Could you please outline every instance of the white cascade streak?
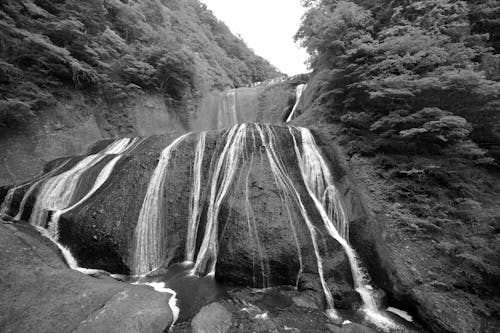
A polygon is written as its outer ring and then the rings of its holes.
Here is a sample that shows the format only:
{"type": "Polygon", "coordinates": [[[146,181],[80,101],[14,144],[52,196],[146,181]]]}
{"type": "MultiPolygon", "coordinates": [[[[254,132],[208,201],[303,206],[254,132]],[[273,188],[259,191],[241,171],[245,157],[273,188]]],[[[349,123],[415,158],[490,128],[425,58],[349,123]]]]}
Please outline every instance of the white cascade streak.
{"type": "Polygon", "coordinates": [[[195,152],[195,158],[193,168],[193,185],[190,199],[189,214],[188,231],[186,243],[186,261],[193,262],[194,258],[196,243],[196,238],[200,217],[200,202],[202,178],[202,166],[205,149],[206,139],[206,132],[201,132],[198,141],[195,152]]]}
{"type": "MultiPolygon", "coordinates": [[[[45,181],[40,189],[32,212],[29,221],[33,225],[41,227],[45,227],[47,216],[49,211],[57,211],[65,208],[70,205],[81,178],[83,174],[103,160],[107,155],[114,154],[120,154],[135,146],[139,138],[125,138],[117,140],[112,143],[102,151],[97,154],[87,156],[72,168],[60,174],[45,181]]],[[[57,239],[57,233],[52,227],[52,236],[57,239]]]]}
{"type": "Polygon", "coordinates": [[[286,121],[286,123],[290,122],[293,118],[296,110],[297,109],[300,102],[301,97],[303,92],[307,86],[307,84],[301,84],[296,87],[296,98],[295,103],[286,121]]]}
{"type": "MultiPolygon", "coordinates": [[[[28,197],[40,183],[56,174],[58,172],[71,160],[69,158],[58,166],[54,168],[50,171],[42,175],[34,180],[35,182],[31,184],[28,190],[23,197],[19,207],[17,215],[16,214],[15,219],[20,220],[28,197]]],[[[7,214],[12,205],[15,193],[20,189],[30,184],[33,181],[11,188],[8,192],[6,197],[0,209],[0,216],[7,214]]]]}
{"type": "Polygon", "coordinates": [[[312,134],[308,129],[299,127],[288,127],[294,142],[294,146],[303,178],[308,190],[321,204],[323,208],[327,213],[329,221],[333,222],[333,228],[339,233],[340,237],[347,240],[349,232],[349,223],[338,192],[334,183],[332,175],[327,163],[319,149],[312,134]],[[295,136],[292,134],[294,129],[300,132],[300,140],[302,144],[302,154],[299,148],[295,136]]]}
{"type": "Polygon", "coordinates": [[[134,248],[132,262],[132,270],[134,274],[139,275],[146,274],[162,266],[165,255],[164,243],[165,233],[165,224],[161,212],[161,208],[165,182],[170,160],[172,155],[179,143],[183,141],[190,133],[186,133],[176,139],[162,151],[159,162],[151,178],[140,212],[134,235],[134,248]]]}
{"type": "MultiPolygon", "coordinates": [[[[324,276],[323,260],[318,240],[319,229],[314,224],[306,207],[304,195],[308,196],[318,212],[327,234],[338,242],[346,253],[350,266],[356,291],[360,294],[364,303],[363,309],[369,319],[381,326],[391,326],[391,321],[379,312],[369,284],[369,279],[348,240],[349,228],[347,216],[327,162],[321,153],[311,132],[304,128],[288,127],[288,132],[299,167],[306,193],[300,193],[295,181],[284,162],[289,159],[276,137],[276,130],[269,125],[251,124],[240,124],[228,128],[224,135],[224,143],[219,152],[213,155],[207,182],[207,212],[203,238],[199,249],[196,254],[196,241],[202,208],[202,167],[205,154],[206,133],[200,134],[195,150],[192,185],[189,209],[188,231],[185,257],[187,262],[194,263],[192,274],[214,276],[219,248],[218,240],[220,211],[238,176],[244,178],[246,188],[244,193],[246,218],[250,237],[256,241],[264,285],[267,280],[265,272],[265,255],[262,251],[255,219],[249,196],[249,177],[255,153],[266,157],[288,214],[300,261],[299,278],[303,268],[301,249],[292,218],[292,212],[297,211],[308,230],[316,260],[318,276],[328,305],[328,314],[333,317],[337,317],[334,307],[333,298],[324,276]],[[252,135],[254,145],[248,153],[249,135],[252,135]],[[246,177],[241,175],[244,167],[248,167],[246,177]],[[255,133],[260,137],[260,145],[256,144],[255,133]]],[[[135,236],[136,242],[133,271],[137,274],[146,274],[163,265],[165,247],[163,222],[159,214],[166,174],[171,154],[179,142],[183,140],[184,136],[176,140],[163,151],[162,157],[152,177],[142,209],[135,236]]]]}
{"type": "Polygon", "coordinates": [[[243,124],[231,127],[226,136],[226,144],[217,161],[210,185],[210,192],[204,237],[193,269],[193,273],[198,275],[205,274],[211,276],[215,274],[218,250],[218,218],[221,205],[227,194],[230,188],[243,156],[242,152],[246,142],[247,124],[243,124]]]}
{"type": "Polygon", "coordinates": [[[285,196],[291,196],[294,198],[298,205],[300,212],[309,231],[317,262],[318,275],[323,289],[324,294],[332,316],[337,316],[333,310],[333,298],[324,277],[323,266],[323,262],[321,257],[317,240],[317,232],[311,220],[299,193],[289,176],[288,176],[285,168],[275,149],[274,138],[274,134],[268,125],[265,127],[266,131],[260,126],[256,125],[260,135],[263,144],[266,149],[266,154],[271,165],[272,171],[278,181],[278,184],[285,196]]]}
{"type": "Polygon", "coordinates": [[[344,250],[348,259],[353,277],[353,282],[356,290],[360,295],[364,304],[363,309],[367,316],[375,323],[380,326],[391,327],[393,324],[390,319],[384,316],[379,310],[372,294],[368,276],[364,269],[361,265],[355,252],[348,242],[347,238],[348,234],[348,221],[341,202],[340,197],[333,183],[333,178],[325,160],[320,152],[310,131],[305,128],[297,128],[301,134],[302,148],[302,153],[301,153],[296,139],[293,135],[292,128],[289,129],[294,141],[294,146],[299,162],[300,167],[307,190],[321,216],[327,230],[331,237],[338,241],[344,250]]]}
{"type": "Polygon", "coordinates": [[[226,92],[225,92],[220,101],[217,117],[217,128],[221,129],[236,125],[238,121],[237,119],[236,100],[236,89],[232,89],[226,92]]]}
{"type": "Polygon", "coordinates": [[[59,222],[61,215],[73,209],[82,204],[87,200],[104,184],[111,174],[116,164],[122,156],[117,154],[111,161],[109,161],[106,165],[101,171],[97,177],[90,191],[82,198],[77,202],[70,206],[66,208],[58,210],[54,212],[49,223],[48,229],[51,235],[53,235],[55,239],[59,238],[58,231],[59,233],[59,222]]]}

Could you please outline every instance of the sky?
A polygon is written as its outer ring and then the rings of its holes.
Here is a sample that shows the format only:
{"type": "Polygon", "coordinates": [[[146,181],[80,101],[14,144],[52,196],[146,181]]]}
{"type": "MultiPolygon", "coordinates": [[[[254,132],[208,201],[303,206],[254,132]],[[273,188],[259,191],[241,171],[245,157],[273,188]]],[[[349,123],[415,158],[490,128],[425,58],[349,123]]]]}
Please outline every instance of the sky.
{"type": "Polygon", "coordinates": [[[299,27],[301,18],[305,10],[300,4],[300,0],[201,0],[214,13],[217,18],[225,23],[234,34],[239,34],[250,48],[257,54],[263,57],[285,74],[294,75],[308,72],[307,66],[303,63],[309,58],[305,50],[299,48],[294,41],[293,37],[299,27]]]}

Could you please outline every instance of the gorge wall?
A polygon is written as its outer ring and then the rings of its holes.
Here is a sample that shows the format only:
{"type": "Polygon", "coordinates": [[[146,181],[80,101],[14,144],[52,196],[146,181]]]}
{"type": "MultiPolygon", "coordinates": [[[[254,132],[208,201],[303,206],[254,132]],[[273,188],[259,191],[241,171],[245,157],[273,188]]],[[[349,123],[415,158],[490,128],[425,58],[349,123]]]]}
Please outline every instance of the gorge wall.
{"type": "Polygon", "coordinates": [[[63,156],[83,153],[89,144],[100,139],[134,135],[151,135],[177,129],[190,130],[192,120],[205,95],[213,91],[221,91],[229,87],[237,87],[279,76],[279,72],[265,60],[255,54],[202,4],[196,0],[180,1],[143,0],[134,2],[101,0],[83,2],[70,0],[56,2],[33,0],[5,1],[0,4],[0,148],[0,184],[12,183],[27,179],[40,171],[44,161],[63,156]]]}

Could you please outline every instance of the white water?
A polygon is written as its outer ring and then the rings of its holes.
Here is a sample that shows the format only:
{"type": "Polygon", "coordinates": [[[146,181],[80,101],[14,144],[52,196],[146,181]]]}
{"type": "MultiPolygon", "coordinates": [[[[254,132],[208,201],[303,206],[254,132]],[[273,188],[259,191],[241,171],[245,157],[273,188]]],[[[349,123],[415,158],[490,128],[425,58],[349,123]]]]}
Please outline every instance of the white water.
{"type": "Polygon", "coordinates": [[[392,307],[388,307],[386,310],[389,312],[393,313],[400,317],[409,322],[413,322],[413,317],[406,312],[406,311],[392,307]]]}
{"type": "Polygon", "coordinates": [[[296,98],[295,103],[286,121],[286,123],[290,122],[293,118],[295,114],[296,109],[297,109],[300,102],[301,97],[303,92],[307,86],[307,84],[301,84],[296,87],[296,98]]]}
{"type": "Polygon", "coordinates": [[[59,237],[58,233],[59,229],[59,222],[61,215],[73,209],[82,204],[87,200],[104,184],[111,174],[116,164],[122,156],[118,155],[111,160],[106,165],[101,171],[97,177],[90,191],[82,198],[77,202],[70,206],[66,208],[58,210],[54,212],[49,223],[48,228],[49,231],[57,240],[59,237]]]}
{"type": "Polygon", "coordinates": [[[193,168],[193,182],[190,200],[189,213],[188,231],[186,243],[186,262],[193,262],[195,253],[196,239],[200,217],[200,201],[202,177],[202,166],[205,149],[206,139],[206,132],[200,132],[199,137],[195,152],[195,158],[193,168]]]}
{"type": "Polygon", "coordinates": [[[318,248],[316,230],[310,218],[299,194],[292,181],[285,171],[286,170],[274,146],[274,134],[268,125],[264,125],[264,128],[256,124],[263,144],[266,149],[266,153],[277,182],[287,200],[296,200],[300,210],[300,212],[309,231],[312,243],[314,248],[317,261],[317,267],[320,280],[329,309],[332,316],[336,316],[333,309],[333,298],[324,278],[322,259],[318,248]]]}
{"type": "MultiPolygon", "coordinates": [[[[244,167],[248,166],[245,182],[245,204],[246,220],[250,237],[256,242],[259,262],[253,265],[260,265],[264,287],[268,284],[266,261],[259,239],[254,214],[248,195],[248,181],[250,170],[254,157],[266,158],[287,211],[292,232],[296,241],[300,267],[298,278],[302,272],[302,254],[291,216],[291,207],[297,207],[301,217],[307,228],[315,254],[318,274],[328,306],[328,313],[333,317],[337,317],[334,309],[333,298],[326,282],[323,270],[323,259],[319,249],[317,230],[304,203],[303,193],[299,192],[283,161],[289,159],[278,146],[275,129],[268,125],[252,124],[239,124],[228,129],[224,135],[223,149],[216,155],[210,156],[213,160],[208,171],[211,178],[207,180],[208,187],[206,223],[198,254],[195,250],[201,211],[202,181],[202,165],[205,157],[206,133],[200,134],[195,150],[193,168],[192,190],[190,196],[188,231],[185,257],[187,262],[194,262],[192,273],[201,276],[214,276],[216,267],[219,248],[218,240],[219,216],[221,207],[229,194],[238,174],[242,172],[244,167]],[[253,146],[248,152],[248,144],[253,138],[253,146]],[[255,132],[261,143],[256,144],[255,132]]],[[[370,319],[381,326],[388,326],[391,322],[379,312],[370,287],[368,278],[348,240],[348,220],[339,194],[335,186],[332,174],[310,131],[304,128],[288,127],[288,131],[308,195],[312,200],[329,235],[341,245],[347,255],[353,276],[354,285],[364,302],[363,310],[370,319]]],[[[164,241],[164,224],[159,214],[162,205],[163,189],[172,152],[187,135],[183,135],[165,149],[151,180],[143,205],[136,230],[133,269],[134,274],[146,274],[162,266],[165,259],[165,250],[168,245],[164,241]]]]}
{"type": "Polygon", "coordinates": [[[363,310],[370,321],[381,327],[394,327],[395,324],[378,309],[375,298],[374,298],[367,273],[361,265],[355,252],[348,242],[348,221],[338,192],[333,182],[333,178],[325,160],[318,148],[311,132],[305,128],[293,128],[301,133],[302,153],[290,127],[294,142],[294,146],[299,162],[299,164],[308,193],[313,200],[331,237],[338,241],[347,255],[353,277],[353,282],[356,290],[360,295],[364,303],[363,310]]]}
{"type": "MultiPolygon", "coordinates": [[[[87,156],[78,163],[72,168],[54,177],[50,178],[43,183],[40,189],[30,217],[29,222],[33,225],[41,227],[45,227],[49,211],[56,211],[64,209],[70,205],[82,175],[103,160],[107,155],[114,154],[120,154],[135,146],[138,139],[125,138],[117,140],[112,143],[102,151],[97,154],[87,156]]],[[[52,236],[57,239],[57,230],[52,226],[51,231],[52,236]]]]}
{"type": "Polygon", "coordinates": [[[193,270],[196,275],[205,274],[209,276],[215,275],[215,269],[217,260],[218,248],[218,217],[221,205],[229,190],[242,159],[246,141],[247,124],[241,124],[232,127],[228,130],[226,138],[226,144],[218,159],[210,184],[210,192],[205,229],[205,234],[201,244],[193,270]]]}
{"type": "Polygon", "coordinates": [[[236,101],[236,89],[232,89],[224,93],[220,100],[220,104],[218,109],[217,120],[217,129],[223,129],[234,125],[238,122],[237,118],[236,101]]]}
{"type": "MultiPolygon", "coordinates": [[[[202,168],[205,155],[206,132],[199,134],[194,156],[192,188],[190,196],[188,230],[185,255],[186,261],[194,263],[193,274],[214,276],[216,268],[219,246],[218,242],[219,214],[222,206],[230,192],[237,175],[245,164],[253,163],[254,154],[266,157],[288,213],[291,229],[295,238],[300,265],[298,279],[302,271],[302,254],[291,216],[290,207],[297,207],[306,226],[314,249],[318,274],[328,306],[328,313],[333,317],[338,317],[334,310],[333,298],[324,277],[322,256],[319,249],[316,228],[304,204],[303,195],[297,188],[283,161],[288,159],[277,144],[276,131],[268,125],[250,124],[240,124],[229,128],[224,135],[224,148],[214,158],[209,170],[206,223],[200,248],[196,254],[196,239],[200,222],[203,172],[202,168]],[[249,132],[253,137],[254,147],[248,152],[249,132]],[[256,146],[254,132],[258,133],[261,144],[256,146]]],[[[378,310],[369,285],[369,280],[348,240],[349,229],[347,217],[339,194],[335,186],[331,172],[310,131],[304,128],[290,127],[288,129],[300,170],[308,195],[312,200],[329,235],[340,243],[348,258],[356,291],[361,295],[364,303],[363,309],[369,319],[381,327],[392,327],[392,322],[378,310]]],[[[137,144],[136,139],[123,139],[114,142],[100,153],[86,157],[69,170],[54,177],[48,177],[38,180],[35,187],[42,183],[30,220],[34,226],[44,227],[49,209],[54,211],[48,231],[42,228],[41,232],[57,244],[71,268],[89,274],[96,271],[80,268],[68,249],[58,243],[58,220],[61,215],[88,200],[108,179],[121,156],[116,156],[107,163],[97,177],[92,187],[80,200],[72,204],[74,193],[83,174],[103,160],[108,154],[121,154],[137,144]]],[[[162,153],[149,185],[140,213],[134,236],[134,246],[132,262],[132,273],[139,275],[146,274],[164,265],[166,250],[164,241],[166,229],[162,211],[164,187],[172,157],[179,144],[190,134],[188,133],[174,140],[162,153]]],[[[248,192],[248,182],[250,168],[246,176],[245,208],[249,235],[256,241],[263,284],[267,286],[265,255],[262,250],[248,192]]],[[[235,92],[229,92],[219,119],[220,127],[236,121],[235,92]]],[[[34,190],[33,185],[23,199],[18,215],[22,213],[26,199],[34,190]]],[[[10,205],[14,193],[5,200],[10,205]]],[[[298,103],[299,95],[294,110],[298,103]]]]}
{"type": "Polygon", "coordinates": [[[161,211],[163,203],[162,199],[164,191],[164,186],[171,156],[177,147],[190,133],[186,133],[176,139],[167,147],[161,153],[160,160],[152,176],[142,205],[134,235],[134,247],[131,270],[136,275],[141,275],[146,274],[162,266],[165,257],[164,238],[166,237],[165,232],[165,225],[161,211]]]}
{"type": "MultiPolygon", "coordinates": [[[[24,196],[19,207],[17,215],[14,218],[20,220],[27,200],[34,190],[40,183],[56,174],[63,168],[67,165],[70,159],[68,159],[47,173],[44,174],[37,178],[35,178],[35,182],[30,185],[30,187],[24,196]]],[[[30,184],[30,182],[28,182],[12,188],[8,191],[7,195],[2,204],[0,210],[0,216],[7,214],[13,202],[15,192],[24,187],[30,184]]]]}
{"type": "Polygon", "coordinates": [[[177,305],[177,293],[173,290],[169,288],[167,288],[165,283],[163,282],[136,282],[131,284],[136,285],[143,285],[151,287],[156,291],[162,293],[167,293],[171,294],[171,296],[168,302],[170,308],[172,313],[173,319],[173,320],[170,326],[170,330],[172,328],[178,319],[180,313],[180,309],[177,305]]]}

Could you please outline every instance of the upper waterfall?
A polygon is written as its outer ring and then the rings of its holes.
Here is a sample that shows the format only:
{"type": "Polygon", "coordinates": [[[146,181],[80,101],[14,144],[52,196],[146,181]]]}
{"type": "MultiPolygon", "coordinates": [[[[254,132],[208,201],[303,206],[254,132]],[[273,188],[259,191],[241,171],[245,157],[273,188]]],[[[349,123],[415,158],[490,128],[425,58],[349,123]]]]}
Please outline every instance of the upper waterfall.
{"type": "Polygon", "coordinates": [[[303,93],[307,86],[307,84],[299,84],[296,88],[296,96],[294,105],[291,111],[286,120],[286,124],[287,123],[294,119],[295,113],[298,107],[303,93]]]}

